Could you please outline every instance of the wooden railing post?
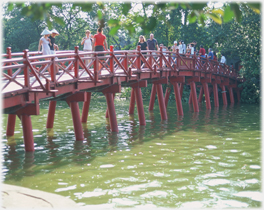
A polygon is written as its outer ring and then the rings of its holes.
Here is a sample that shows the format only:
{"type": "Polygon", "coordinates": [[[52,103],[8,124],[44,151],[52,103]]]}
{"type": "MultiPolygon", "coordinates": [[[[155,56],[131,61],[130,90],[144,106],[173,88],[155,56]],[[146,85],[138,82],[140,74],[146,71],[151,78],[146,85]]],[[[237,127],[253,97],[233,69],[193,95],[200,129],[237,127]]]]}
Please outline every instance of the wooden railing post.
{"type": "Polygon", "coordinates": [[[113,74],[114,70],[114,58],[113,57],[114,47],[112,44],[110,47],[110,60],[109,58],[110,62],[110,70],[113,74]]]}
{"type": "Polygon", "coordinates": [[[79,51],[79,46],[75,46],[74,49],[75,47],[75,55],[76,53],[75,57],[74,70],[75,78],[79,78],[79,73],[78,75],[79,69],[79,61],[78,57],[79,51]]]}
{"type": "Polygon", "coordinates": [[[94,54],[95,59],[94,62],[94,78],[95,82],[98,81],[98,65],[99,67],[98,62],[98,58],[97,54],[94,54]]]}
{"type": "Polygon", "coordinates": [[[195,71],[195,67],[196,63],[195,65],[196,59],[196,55],[195,52],[192,58],[193,58],[193,68],[195,71]]]}
{"type": "Polygon", "coordinates": [[[136,65],[139,71],[140,70],[141,72],[141,61],[140,57],[141,47],[139,44],[137,47],[137,52],[138,50],[137,56],[136,65]]]}
{"type": "Polygon", "coordinates": [[[179,69],[180,64],[180,60],[179,49],[176,50],[176,56],[177,66],[179,69]]]}
{"type": "MultiPolygon", "coordinates": [[[[6,48],[7,52],[7,59],[11,59],[12,58],[11,51],[11,47],[8,47],[6,48]]],[[[12,69],[8,69],[8,75],[11,76],[12,76],[12,69]]],[[[8,63],[7,65],[12,65],[12,63],[8,63]]]]}
{"type": "Polygon", "coordinates": [[[23,62],[25,66],[24,67],[24,86],[26,87],[30,87],[30,83],[29,70],[27,59],[28,55],[28,49],[26,49],[22,52],[24,52],[23,58],[25,59],[23,62]]]}
{"type": "Polygon", "coordinates": [[[160,70],[161,69],[163,65],[162,64],[162,48],[164,47],[160,47],[159,51],[160,49],[160,54],[159,65],[160,70]]]}

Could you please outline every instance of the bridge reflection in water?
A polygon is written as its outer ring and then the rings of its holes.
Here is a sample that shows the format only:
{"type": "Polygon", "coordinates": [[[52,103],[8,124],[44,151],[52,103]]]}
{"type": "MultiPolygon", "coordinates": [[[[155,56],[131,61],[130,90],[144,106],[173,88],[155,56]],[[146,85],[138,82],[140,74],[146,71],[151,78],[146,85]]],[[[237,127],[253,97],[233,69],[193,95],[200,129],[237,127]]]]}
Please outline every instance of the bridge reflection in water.
{"type": "MultiPolygon", "coordinates": [[[[114,100],[115,93],[121,93],[121,87],[132,87],[130,101],[129,114],[133,116],[136,103],[140,126],[146,125],[141,89],[152,83],[152,88],[148,111],[153,111],[156,94],[158,99],[161,120],[167,120],[167,107],[169,96],[174,90],[178,118],[184,116],[182,105],[182,96],[184,84],[190,85],[190,94],[189,103],[192,107],[194,112],[193,121],[197,119],[199,108],[199,104],[205,94],[206,109],[211,110],[210,93],[213,92],[214,98],[214,106],[219,108],[218,87],[222,90],[223,105],[227,106],[226,86],[229,92],[230,103],[234,104],[234,98],[233,89],[237,94],[237,100],[240,101],[241,88],[237,87],[243,80],[235,69],[207,58],[181,55],[178,51],[174,56],[171,51],[163,52],[161,47],[159,51],[141,51],[140,46],[136,50],[122,51],[114,51],[112,45],[109,51],[105,51],[103,56],[99,57],[97,52],[82,52],[77,45],[74,51],[58,51],[56,55],[40,55],[36,52],[25,50],[21,53],[11,53],[11,48],[7,48],[7,53],[1,56],[7,58],[3,60],[2,87],[3,105],[4,113],[8,115],[6,136],[14,136],[16,117],[17,115],[22,123],[25,148],[27,152],[34,151],[34,142],[30,115],[39,115],[39,100],[50,100],[46,128],[52,130],[57,101],[66,101],[71,110],[76,141],[83,141],[85,136],[89,135],[88,129],[81,124],[87,124],[90,101],[92,92],[101,92],[105,95],[107,105],[106,118],[109,118],[111,132],[118,132],[118,124],[115,111],[114,100]],[[164,97],[162,84],[171,84],[167,88],[164,97]],[[78,102],[83,102],[82,117],[80,114],[78,102]],[[196,84],[200,87],[200,94],[197,98],[196,84]]],[[[140,134],[144,136],[144,129],[142,128],[140,134]]],[[[117,140],[114,133],[111,138],[117,140]]]]}

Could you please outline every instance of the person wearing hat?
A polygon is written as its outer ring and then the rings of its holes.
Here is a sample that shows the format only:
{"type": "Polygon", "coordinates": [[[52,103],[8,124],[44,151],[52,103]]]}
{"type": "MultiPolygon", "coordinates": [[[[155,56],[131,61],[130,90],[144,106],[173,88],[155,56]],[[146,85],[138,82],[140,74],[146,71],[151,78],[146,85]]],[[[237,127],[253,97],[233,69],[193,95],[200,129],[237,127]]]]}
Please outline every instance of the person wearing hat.
{"type": "Polygon", "coordinates": [[[42,55],[47,55],[51,54],[50,48],[49,43],[50,45],[50,39],[47,37],[52,33],[47,29],[46,29],[40,34],[44,37],[41,37],[39,42],[38,51],[40,51],[40,46],[42,46],[42,55]]]}
{"type": "Polygon", "coordinates": [[[174,41],[174,45],[172,46],[173,56],[175,56],[177,51],[178,48],[179,50],[179,47],[177,45],[177,41],[174,41]]]}
{"type": "Polygon", "coordinates": [[[52,41],[50,41],[50,46],[49,44],[50,48],[51,54],[55,54],[55,49],[59,50],[58,45],[55,44],[55,37],[59,35],[58,31],[55,29],[54,28],[51,32],[51,34],[48,38],[52,41]]]}

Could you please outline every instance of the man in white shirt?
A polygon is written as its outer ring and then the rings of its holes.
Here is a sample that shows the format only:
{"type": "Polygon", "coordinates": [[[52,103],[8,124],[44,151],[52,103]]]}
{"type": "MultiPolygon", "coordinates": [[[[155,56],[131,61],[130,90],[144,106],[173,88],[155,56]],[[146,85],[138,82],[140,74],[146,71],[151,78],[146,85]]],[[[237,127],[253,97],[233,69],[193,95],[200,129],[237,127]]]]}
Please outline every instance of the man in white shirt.
{"type": "Polygon", "coordinates": [[[220,63],[226,64],[224,63],[226,63],[226,59],[223,53],[221,53],[221,59],[220,63]]]}

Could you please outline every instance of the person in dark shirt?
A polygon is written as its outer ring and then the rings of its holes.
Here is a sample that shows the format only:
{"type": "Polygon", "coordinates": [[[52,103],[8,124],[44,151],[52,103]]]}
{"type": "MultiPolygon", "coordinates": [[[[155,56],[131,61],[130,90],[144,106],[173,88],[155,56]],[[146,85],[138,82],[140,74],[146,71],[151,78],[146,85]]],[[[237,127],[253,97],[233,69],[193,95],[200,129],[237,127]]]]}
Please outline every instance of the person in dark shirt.
{"type": "Polygon", "coordinates": [[[211,48],[209,48],[208,51],[208,55],[209,59],[213,60],[214,56],[211,48]]]}
{"type": "Polygon", "coordinates": [[[58,31],[55,29],[54,29],[51,31],[51,35],[49,36],[50,40],[50,45],[49,43],[51,54],[55,54],[55,49],[59,50],[58,45],[55,44],[55,37],[59,35],[58,31]]]}
{"type": "Polygon", "coordinates": [[[155,46],[156,47],[158,51],[159,47],[158,49],[158,43],[156,39],[154,39],[154,34],[150,34],[150,39],[147,40],[148,49],[151,50],[155,50],[155,46]]]}
{"type": "MultiPolygon", "coordinates": [[[[148,50],[148,48],[146,40],[144,36],[142,35],[139,36],[139,41],[137,45],[140,45],[141,46],[141,50],[148,50]]],[[[145,52],[144,54],[146,54],[145,52]]]]}

